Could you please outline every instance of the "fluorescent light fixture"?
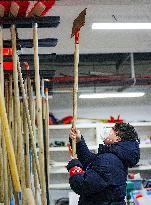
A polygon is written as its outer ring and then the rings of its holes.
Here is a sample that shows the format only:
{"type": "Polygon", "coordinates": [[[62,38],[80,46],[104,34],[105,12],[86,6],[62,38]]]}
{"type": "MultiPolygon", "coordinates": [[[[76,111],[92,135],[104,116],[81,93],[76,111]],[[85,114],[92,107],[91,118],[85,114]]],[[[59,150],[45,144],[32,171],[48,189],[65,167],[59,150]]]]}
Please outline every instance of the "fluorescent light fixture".
{"type": "Polygon", "coordinates": [[[151,29],[151,23],[93,23],[92,25],[92,29],[98,29],[107,30],[111,29],[116,30],[133,30],[137,29],[135,30],[140,29],[151,29]]]}
{"type": "Polygon", "coordinates": [[[78,97],[81,98],[127,98],[132,97],[130,98],[137,97],[141,97],[145,95],[145,93],[143,92],[131,92],[127,93],[98,93],[86,94],[82,94],[78,97]]]}

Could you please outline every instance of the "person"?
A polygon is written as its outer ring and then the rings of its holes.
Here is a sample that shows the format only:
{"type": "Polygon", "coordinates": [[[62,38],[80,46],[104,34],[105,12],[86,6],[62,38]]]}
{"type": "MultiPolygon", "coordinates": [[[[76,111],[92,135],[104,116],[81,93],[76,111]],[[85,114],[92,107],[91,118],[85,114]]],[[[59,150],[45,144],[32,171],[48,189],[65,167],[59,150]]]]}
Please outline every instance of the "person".
{"type": "Polygon", "coordinates": [[[77,155],[78,159],[73,159],[68,163],[67,168],[70,174],[69,182],[72,190],[80,196],[78,205],[125,205],[126,188],[126,184],[128,172],[128,168],[135,166],[138,162],[140,157],[139,142],[138,134],[132,125],[125,123],[116,123],[112,128],[107,136],[104,140],[104,144],[100,144],[97,154],[90,152],[83,137],[80,132],[76,127],[71,128],[69,135],[71,139],[76,139],[77,155]]]}

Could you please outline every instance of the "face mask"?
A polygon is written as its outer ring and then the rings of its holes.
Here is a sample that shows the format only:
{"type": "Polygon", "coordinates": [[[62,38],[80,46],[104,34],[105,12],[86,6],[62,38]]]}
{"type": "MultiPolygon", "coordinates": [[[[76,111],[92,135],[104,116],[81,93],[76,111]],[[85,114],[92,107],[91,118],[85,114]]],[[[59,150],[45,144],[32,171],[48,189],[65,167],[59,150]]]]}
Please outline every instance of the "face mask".
{"type": "Polygon", "coordinates": [[[103,137],[103,141],[108,137],[112,128],[105,128],[103,134],[102,139],[103,137]]]}

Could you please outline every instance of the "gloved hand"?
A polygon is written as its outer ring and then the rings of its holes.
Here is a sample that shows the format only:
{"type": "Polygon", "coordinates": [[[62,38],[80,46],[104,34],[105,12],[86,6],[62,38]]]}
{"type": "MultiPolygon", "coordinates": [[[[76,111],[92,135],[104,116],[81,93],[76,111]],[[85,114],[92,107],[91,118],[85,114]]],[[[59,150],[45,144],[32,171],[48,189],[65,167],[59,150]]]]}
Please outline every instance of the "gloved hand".
{"type": "Polygon", "coordinates": [[[68,172],[71,168],[76,166],[82,168],[83,168],[82,164],[81,163],[78,159],[73,159],[69,161],[67,167],[68,172]]]}
{"type": "Polygon", "coordinates": [[[71,177],[72,176],[76,174],[83,174],[84,172],[82,169],[82,165],[80,161],[77,159],[73,159],[70,161],[69,162],[67,166],[67,169],[71,177]]]}

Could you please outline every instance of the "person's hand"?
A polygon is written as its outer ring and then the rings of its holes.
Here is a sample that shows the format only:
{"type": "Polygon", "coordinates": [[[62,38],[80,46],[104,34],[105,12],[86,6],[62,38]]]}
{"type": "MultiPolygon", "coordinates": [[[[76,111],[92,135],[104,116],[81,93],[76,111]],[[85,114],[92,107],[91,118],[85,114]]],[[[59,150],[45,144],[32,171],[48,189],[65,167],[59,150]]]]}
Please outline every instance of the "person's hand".
{"type": "Polygon", "coordinates": [[[71,128],[70,131],[69,136],[72,140],[76,140],[76,142],[79,142],[81,139],[81,134],[79,130],[75,127],[71,128]]]}

